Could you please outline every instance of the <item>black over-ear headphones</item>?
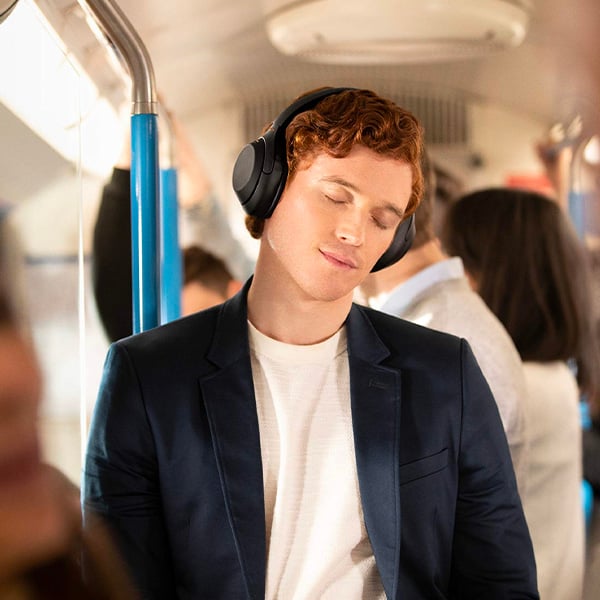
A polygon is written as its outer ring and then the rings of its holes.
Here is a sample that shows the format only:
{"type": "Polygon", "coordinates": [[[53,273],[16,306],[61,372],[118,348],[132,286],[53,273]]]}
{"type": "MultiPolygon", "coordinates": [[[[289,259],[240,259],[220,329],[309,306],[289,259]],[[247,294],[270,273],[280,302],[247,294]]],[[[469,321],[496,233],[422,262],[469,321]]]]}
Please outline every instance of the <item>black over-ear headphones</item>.
{"type": "MultiPolygon", "coordinates": [[[[271,216],[279,200],[285,186],[288,171],[285,138],[285,130],[295,116],[314,107],[324,98],[353,88],[339,87],[321,89],[298,99],[277,116],[270,128],[264,135],[244,146],[237,157],[233,171],[232,181],[234,190],[243,208],[247,214],[265,219],[271,216]]],[[[399,225],[391,245],[371,270],[376,272],[396,262],[409,250],[415,235],[414,214],[399,225]]]]}

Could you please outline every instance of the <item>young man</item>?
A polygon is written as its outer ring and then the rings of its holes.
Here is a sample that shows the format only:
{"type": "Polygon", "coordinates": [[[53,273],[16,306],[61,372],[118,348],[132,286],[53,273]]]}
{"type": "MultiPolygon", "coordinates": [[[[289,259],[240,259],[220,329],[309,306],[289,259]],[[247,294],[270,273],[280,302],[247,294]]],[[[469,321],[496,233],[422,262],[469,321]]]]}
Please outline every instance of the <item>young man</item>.
{"type": "Polygon", "coordinates": [[[408,248],[411,219],[421,196],[421,130],[413,115],[368,90],[324,89],[302,96],[279,116],[264,136],[243,148],[234,168],[233,186],[249,216],[249,230],[261,239],[255,274],[235,297],[221,305],[117,343],[111,347],[91,429],[84,478],[84,505],[110,522],[144,598],[279,599],[334,599],[537,598],[534,560],[505,437],[495,402],[466,342],[353,304],[353,291],[371,270],[397,261],[408,248]]]}
{"type": "Polygon", "coordinates": [[[418,227],[413,243],[403,260],[368,276],[361,286],[361,295],[371,307],[419,324],[465,338],[470,345],[497,403],[507,437],[520,492],[524,493],[526,482],[528,438],[525,419],[526,391],[521,358],[505,328],[477,293],[472,290],[459,257],[446,254],[434,229],[436,185],[434,169],[426,153],[423,154],[422,169],[425,181],[423,198],[418,207],[415,216],[418,227]]]}

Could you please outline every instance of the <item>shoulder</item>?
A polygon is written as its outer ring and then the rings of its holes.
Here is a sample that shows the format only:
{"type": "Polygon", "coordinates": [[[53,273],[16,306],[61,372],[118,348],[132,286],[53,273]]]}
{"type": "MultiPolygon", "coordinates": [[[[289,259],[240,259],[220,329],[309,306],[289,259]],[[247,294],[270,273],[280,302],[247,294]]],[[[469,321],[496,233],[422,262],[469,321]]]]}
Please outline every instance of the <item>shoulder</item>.
{"type": "Polygon", "coordinates": [[[186,316],[135,335],[130,336],[118,342],[118,344],[131,349],[139,350],[155,348],[156,344],[165,345],[175,345],[192,339],[197,340],[197,333],[204,333],[215,328],[219,313],[220,305],[186,316]]]}
{"type": "Polygon", "coordinates": [[[152,370],[158,373],[172,368],[176,373],[186,365],[195,363],[199,364],[203,360],[212,344],[217,329],[221,305],[176,320],[163,325],[123,339],[113,344],[110,350],[111,355],[121,354],[127,356],[127,360],[137,369],[152,370]]]}
{"type": "Polygon", "coordinates": [[[556,361],[543,363],[527,361],[523,363],[523,371],[528,392],[531,397],[542,398],[545,403],[551,398],[558,398],[567,403],[571,401],[579,399],[579,394],[578,387],[575,375],[569,368],[567,364],[561,361],[556,361]]]}
{"type": "Polygon", "coordinates": [[[521,370],[521,361],[513,342],[502,324],[477,293],[471,290],[465,279],[443,281],[432,288],[403,316],[415,322],[466,339],[482,365],[489,362],[500,366],[501,370],[510,369],[511,374],[521,370]]]}
{"type": "Polygon", "coordinates": [[[429,327],[450,333],[465,338],[465,332],[475,332],[479,329],[489,329],[495,333],[504,331],[499,321],[478,294],[471,289],[465,278],[440,281],[423,292],[402,316],[412,321],[420,323],[426,323],[429,327]]]}
{"type": "Polygon", "coordinates": [[[456,340],[458,336],[426,327],[402,317],[388,314],[375,309],[359,305],[355,305],[357,311],[366,317],[380,333],[388,329],[397,332],[401,332],[406,335],[420,337],[424,336],[429,339],[444,341],[456,340]]]}

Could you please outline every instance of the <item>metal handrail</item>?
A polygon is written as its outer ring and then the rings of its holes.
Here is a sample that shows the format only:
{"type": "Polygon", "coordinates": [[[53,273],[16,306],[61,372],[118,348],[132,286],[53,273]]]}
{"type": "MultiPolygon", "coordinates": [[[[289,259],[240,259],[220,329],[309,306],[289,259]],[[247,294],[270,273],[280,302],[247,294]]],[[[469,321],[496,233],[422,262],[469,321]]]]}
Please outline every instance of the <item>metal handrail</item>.
{"type": "Polygon", "coordinates": [[[95,20],[108,38],[120,53],[132,79],[131,136],[132,151],[131,176],[131,223],[133,322],[133,332],[137,333],[157,326],[160,322],[160,295],[159,284],[160,274],[159,243],[160,237],[159,204],[158,130],[157,123],[158,105],[154,74],[149,53],[131,23],[113,0],[77,0],[83,9],[95,20]]]}
{"type": "Polygon", "coordinates": [[[126,64],[132,79],[132,115],[139,114],[158,114],[157,96],[154,73],[151,59],[147,50],[139,35],[123,12],[113,0],[77,0],[83,9],[91,15],[120,52],[126,64]]]}

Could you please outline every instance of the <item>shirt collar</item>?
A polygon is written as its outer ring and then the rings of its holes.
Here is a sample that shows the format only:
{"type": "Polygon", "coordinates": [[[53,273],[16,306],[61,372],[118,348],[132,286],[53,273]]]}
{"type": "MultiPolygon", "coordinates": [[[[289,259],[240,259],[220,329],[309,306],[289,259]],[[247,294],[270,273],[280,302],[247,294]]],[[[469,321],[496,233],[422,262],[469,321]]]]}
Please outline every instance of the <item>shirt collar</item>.
{"type": "Polygon", "coordinates": [[[369,302],[370,306],[388,314],[397,315],[403,314],[407,308],[421,293],[437,283],[454,279],[460,279],[465,277],[463,263],[460,257],[451,257],[427,267],[394,288],[390,292],[378,295],[369,302]]]}

